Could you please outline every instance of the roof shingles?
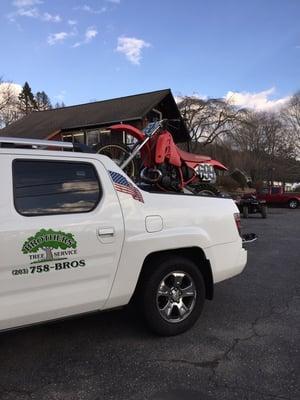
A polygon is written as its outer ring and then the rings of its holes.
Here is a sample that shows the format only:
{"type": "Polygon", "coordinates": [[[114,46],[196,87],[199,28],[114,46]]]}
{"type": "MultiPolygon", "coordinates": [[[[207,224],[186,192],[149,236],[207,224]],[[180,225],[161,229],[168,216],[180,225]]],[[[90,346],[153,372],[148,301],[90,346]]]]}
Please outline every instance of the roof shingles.
{"type": "Polygon", "coordinates": [[[139,119],[145,116],[149,111],[163,100],[167,96],[172,95],[170,89],[157,91],[119,98],[78,105],[43,111],[34,112],[0,131],[0,136],[9,136],[42,139],[46,138],[58,131],[81,127],[103,125],[116,122],[122,122],[139,119]]]}

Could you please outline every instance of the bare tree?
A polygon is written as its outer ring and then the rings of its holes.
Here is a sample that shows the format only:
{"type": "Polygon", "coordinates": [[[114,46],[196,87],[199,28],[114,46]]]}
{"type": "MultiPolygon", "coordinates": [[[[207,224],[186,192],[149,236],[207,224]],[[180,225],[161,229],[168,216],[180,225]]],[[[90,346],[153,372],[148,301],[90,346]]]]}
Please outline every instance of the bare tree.
{"type": "Polygon", "coordinates": [[[10,82],[3,82],[2,78],[0,76],[0,112],[10,104],[14,96],[14,91],[13,93],[12,87],[10,82]]]}
{"type": "Polygon", "coordinates": [[[190,131],[192,150],[198,152],[207,154],[221,161],[233,171],[236,167],[252,177],[253,182],[273,181],[277,180],[283,182],[298,181],[299,173],[299,162],[296,157],[300,155],[300,92],[295,94],[287,105],[282,111],[270,112],[259,112],[247,109],[238,109],[230,100],[226,101],[221,99],[202,99],[195,97],[183,97],[178,104],[180,110],[190,131]]]}
{"type": "Polygon", "coordinates": [[[0,77],[0,127],[7,126],[11,123],[16,120],[20,117],[18,109],[18,99],[17,95],[16,90],[13,83],[9,82],[4,82],[0,77]]]}
{"type": "Polygon", "coordinates": [[[242,113],[242,111],[238,109],[223,99],[210,99],[206,100],[191,96],[186,96],[179,102],[178,106],[189,130],[192,144],[196,145],[199,141],[203,147],[212,143],[218,139],[222,138],[229,134],[233,128],[234,124],[238,123],[240,117],[242,113]]]}
{"type": "Polygon", "coordinates": [[[234,126],[227,140],[231,142],[232,146],[238,150],[252,152],[260,152],[265,146],[265,139],[263,133],[262,135],[263,130],[261,129],[260,122],[256,113],[249,110],[244,113],[244,117],[240,124],[234,126]]]}
{"type": "Polygon", "coordinates": [[[250,151],[258,153],[263,153],[273,157],[284,155],[289,158],[295,156],[294,145],[292,138],[290,137],[282,120],[278,114],[274,113],[248,111],[244,115],[244,119],[233,131],[231,136],[237,147],[243,151],[250,151]]]}
{"type": "Polygon", "coordinates": [[[297,148],[298,156],[300,155],[300,92],[297,92],[290,100],[285,108],[281,111],[281,116],[285,124],[287,130],[292,140],[294,140],[296,148],[297,148]]]}
{"type": "Polygon", "coordinates": [[[248,111],[245,115],[244,122],[235,129],[230,137],[231,144],[233,148],[241,152],[241,157],[235,158],[236,166],[248,172],[254,181],[259,180],[286,180],[291,179],[295,174],[295,162],[296,152],[295,143],[284,123],[284,122],[278,113],[248,111]]]}
{"type": "Polygon", "coordinates": [[[61,103],[57,102],[55,103],[54,107],[55,109],[62,108],[66,107],[65,103],[62,101],[61,103]]]}

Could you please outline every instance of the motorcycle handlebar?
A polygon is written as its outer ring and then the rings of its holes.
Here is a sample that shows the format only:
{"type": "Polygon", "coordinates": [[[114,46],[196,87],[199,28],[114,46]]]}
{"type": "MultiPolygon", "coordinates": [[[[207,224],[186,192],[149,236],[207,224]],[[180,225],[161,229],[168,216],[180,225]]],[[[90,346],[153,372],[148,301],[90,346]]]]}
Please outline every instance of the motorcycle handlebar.
{"type": "Polygon", "coordinates": [[[168,124],[170,122],[180,122],[180,119],[164,119],[160,121],[160,122],[168,124]]]}
{"type": "Polygon", "coordinates": [[[176,128],[171,125],[170,122],[180,122],[180,119],[162,119],[162,120],[154,122],[149,123],[146,128],[143,129],[144,132],[146,136],[150,137],[154,135],[159,129],[166,129],[170,126],[174,128],[176,128]]]}

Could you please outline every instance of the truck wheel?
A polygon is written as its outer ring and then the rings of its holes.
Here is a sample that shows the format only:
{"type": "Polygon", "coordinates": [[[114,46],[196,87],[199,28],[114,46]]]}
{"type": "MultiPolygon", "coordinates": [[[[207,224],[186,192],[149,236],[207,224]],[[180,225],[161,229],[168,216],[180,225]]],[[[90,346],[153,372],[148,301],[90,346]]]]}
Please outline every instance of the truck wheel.
{"type": "Polygon", "coordinates": [[[265,206],[261,206],[261,212],[262,218],[267,218],[267,207],[265,206]]]}
{"type": "Polygon", "coordinates": [[[145,319],[150,329],[155,333],[162,336],[173,336],[184,332],[194,325],[201,313],[205,299],[205,287],[203,278],[201,273],[195,264],[189,260],[181,257],[172,257],[159,262],[145,278],[141,292],[142,298],[142,308],[145,319]]]}
{"type": "Polygon", "coordinates": [[[291,199],[288,203],[288,207],[291,209],[296,209],[298,206],[298,201],[295,199],[291,199]]]}
{"type": "Polygon", "coordinates": [[[247,206],[243,206],[243,216],[244,218],[248,218],[249,213],[248,208],[247,206]]]}

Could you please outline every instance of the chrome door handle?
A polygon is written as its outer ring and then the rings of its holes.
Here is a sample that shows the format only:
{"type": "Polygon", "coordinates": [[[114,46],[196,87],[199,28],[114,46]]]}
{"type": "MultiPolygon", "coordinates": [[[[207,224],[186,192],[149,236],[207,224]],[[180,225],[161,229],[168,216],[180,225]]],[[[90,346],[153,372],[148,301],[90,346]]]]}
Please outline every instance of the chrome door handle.
{"type": "Polygon", "coordinates": [[[98,231],[98,236],[104,238],[106,238],[113,237],[115,234],[114,228],[110,227],[108,228],[99,228],[98,231]]]}

